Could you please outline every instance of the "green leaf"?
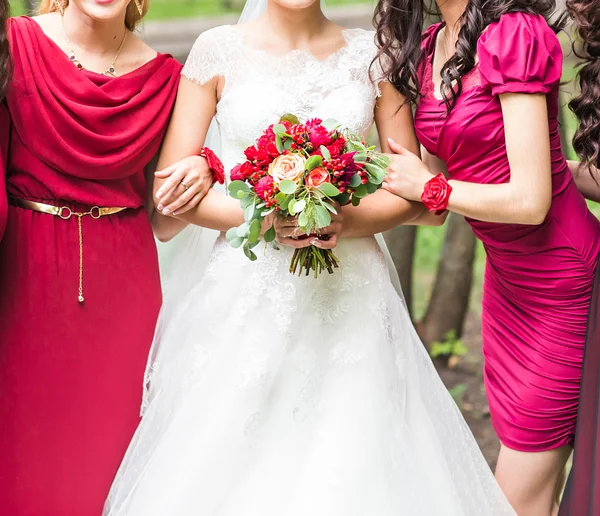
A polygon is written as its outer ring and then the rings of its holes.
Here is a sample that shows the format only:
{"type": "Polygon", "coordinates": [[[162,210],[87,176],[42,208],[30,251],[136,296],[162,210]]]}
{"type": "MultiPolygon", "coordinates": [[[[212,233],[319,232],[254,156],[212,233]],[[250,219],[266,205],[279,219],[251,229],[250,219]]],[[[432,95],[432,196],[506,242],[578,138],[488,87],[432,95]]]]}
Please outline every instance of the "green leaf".
{"type": "Polygon", "coordinates": [[[277,203],[277,204],[281,204],[287,196],[288,195],[282,192],[278,192],[280,193],[276,194],[275,199],[277,203]]]}
{"type": "Polygon", "coordinates": [[[303,198],[302,200],[297,200],[294,205],[294,214],[297,214],[301,212],[305,209],[307,203],[306,202],[303,198]]]}
{"type": "Polygon", "coordinates": [[[336,200],[342,207],[350,202],[350,194],[347,192],[345,192],[336,197],[336,200]]]}
{"type": "Polygon", "coordinates": [[[256,255],[250,248],[245,246],[244,249],[244,253],[251,261],[255,261],[257,260],[257,256],[256,255]]]}
{"type": "Polygon", "coordinates": [[[278,133],[276,136],[276,142],[275,140],[277,150],[280,154],[283,152],[284,148],[283,142],[281,137],[278,133]]]}
{"type": "Polygon", "coordinates": [[[288,204],[287,209],[291,215],[295,215],[295,206],[297,201],[294,197],[288,204]]]}
{"type": "Polygon", "coordinates": [[[230,228],[226,233],[226,236],[227,240],[231,242],[234,239],[238,238],[237,233],[237,227],[232,227],[234,228],[230,228]]]}
{"type": "Polygon", "coordinates": [[[238,192],[249,192],[250,190],[249,186],[244,182],[242,181],[237,180],[230,183],[228,187],[229,194],[233,197],[238,197],[238,192]]]}
{"type": "Polygon", "coordinates": [[[322,206],[315,206],[315,212],[317,227],[321,228],[325,228],[331,224],[331,215],[327,209],[322,206]]]}
{"type": "Polygon", "coordinates": [[[238,248],[241,247],[244,242],[244,238],[237,237],[229,241],[231,246],[234,248],[238,248]]]}
{"type": "Polygon", "coordinates": [[[305,166],[305,170],[309,171],[309,172],[321,166],[322,166],[323,162],[322,161],[322,157],[318,155],[314,155],[307,159],[305,166]]]}
{"type": "Polygon", "coordinates": [[[366,185],[367,189],[367,193],[370,194],[374,193],[379,189],[381,185],[373,184],[375,183],[368,182],[366,185]]]}
{"type": "Polygon", "coordinates": [[[283,142],[283,146],[284,150],[290,150],[294,142],[293,141],[291,138],[286,138],[283,142]]]}
{"type": "Polygon", "coordinates": [[[244,196],[240,199],[240,203],[243,210],[246,210],[250,205],[254,205],[255,200],[256,196],[250,193],[242,193],[240,194],[244,196]]]}
{"type": "Polygon", "coordinates": [[[354,155],[354,161],[358,163],[366,163],[367,159],[367,153],[365,152],[358,152],[358,153],[354,155]]]}
{"type": "Polygon", "coordinates": [[[262,222],[257,219],[253,219],[250,225],[248,240],[251,242],[256,242],[259,240],[261,231],[261,223],[262,222]]]}
{"type": "Polygon", "coordinates": [[[286,133],[286,129],[284,125],[282,124],[275,124],[273,127],[273,132],[274,132],[276,136],[280,137],[284,135],[286,133]]]}
{"type": "Polygon", "coordinates": [[[236,232],[238,237],[243,238],[244,238],[248,237],[250,228],[248,223],[246,222],[245,222],[237,228],[236,232]]]}
{"type": "Polygon", "coordinates": [[[269,243],[274,241],[276,237],[276,232],[274,226],[271,226],[265,233],[263,236],[265,242],[269,243]]]}
{"type": "Polygon", "coordinates": [[[329,197],[334,197],[340,194],[340,192],[335,186],[330,183],[326,182],[326,183],[321,184],[318,188],[319,191],[325,195],[329,197]]]}
{"type": "Polygon", "coordinates": [[[295,193],[297,189],[297,187],[296,183],[290,180],[284,180],[279,183],[279,190],[285,194],[286,194],[290,195],[295,193]]]}
{"type": "Polygon", "coordinates": [[[320,150],[322,154],[325,161],[331,161],[331,155],[329,151],[326,147],[322,145],[320,148],[320,150]]]}
{"type": "Polygon", "coordinates": [[[361,183],[362,179],[360,175],[359,174],[355,174],[351,179],[349,185],[351,188],[355,188],[359,186],[361,183]]]}
{"type": "Polygon", "coordinates": [[[372,163],[366,163],[365,166],[369,175],[371,182],[378,184],[382,183],[386,175],[386,171],[379,167],[379,166],[372,163]]]}
{"type": "Polygon", "coordinates": [[[367,194],[367,189],[366,185],[361,184],[359,187],[357,187],[353,195],[353,199],[355,197],[360,199],[365,197],[367,194]]]}
{"type": "Polygon", "coordinates": [[[263,219],[267,216],[275,211],[275,209],[274,207],[262,212],[261,215],[261,216],[263,219]]]}
{"type": "Polygon", "coordinates": [[[323,121],[322,125],[329,131],[332,131],[337,128],[340,127],[340,123],[337,120],[333,119],[328,119],[324,121],[323,121]]]}
{"type": "Polygon", "coordinates": [[[334,214],[336,214],[338,213],[334,206],[327,202],[323,202],[322,205],[329,211],[334,214]]]}
{"type": "Polygon", "coordinates": [[[289,205],[292,200],[294,200],[294,196],[291,194],[289,195],[287,195],[284,199],[279,205],[280,205],[281,210],[288,210],[289,205]]]}
{"type": "Polygon", "coordinates": [[[356,207],[359,206],[361,199],[359,197],[353,196],[352,197],[352,205],[356,207]]]}
{"type": "Polygon", "coordinates": [[[309,217],[307,212],[303,211],[300,215],[298,219],[298,225],[303,228],[306,228],[309,223],[309,217]]]}
{"type": "Polygon", "coordinates": [[[244,213],[244,217],[246,221],[248,221],[252,219],[254,215],[255,211],[255,205],[256,204],[252,203],[245,209],[244,213]]]}

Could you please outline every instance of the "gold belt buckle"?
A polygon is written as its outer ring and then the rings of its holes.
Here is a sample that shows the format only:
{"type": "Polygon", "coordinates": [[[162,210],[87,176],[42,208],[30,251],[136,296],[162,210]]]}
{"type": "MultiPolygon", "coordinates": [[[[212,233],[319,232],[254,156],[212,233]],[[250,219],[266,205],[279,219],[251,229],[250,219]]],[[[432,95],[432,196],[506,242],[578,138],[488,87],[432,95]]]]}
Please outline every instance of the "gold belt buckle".
{"type": "Polygon", "coordinates": [[[63,206],[63,207],[58,208],[58,212],[57,214],[60,218],[64,220],[68,220],[72,217],[73,213],[73,211],[68,207],[67,206],[63,206]]]}

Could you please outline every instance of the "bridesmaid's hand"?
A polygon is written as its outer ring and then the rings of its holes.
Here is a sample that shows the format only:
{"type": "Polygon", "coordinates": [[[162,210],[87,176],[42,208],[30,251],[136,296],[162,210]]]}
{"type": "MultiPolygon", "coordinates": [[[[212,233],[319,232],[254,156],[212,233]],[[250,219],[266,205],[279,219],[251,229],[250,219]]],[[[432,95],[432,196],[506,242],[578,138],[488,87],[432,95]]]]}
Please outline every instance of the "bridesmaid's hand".
{"type": "Polygon", "coordinates": [[[164,170],[155,172],[155,178],[165,180],[155,195],[158,201],[157,210],[164,215],[180,215],[196,207],[213,185],[213,175],[205,158],[198,156],[191,156],[170,166],[164,170]]]}
{"type": "Polygon", "coordinates": [[[391,139],[389,141],[390,148],[395,153],[388,156],[390,163],[387,174],[382,185],[384,189],[395,195],[411,201],[421,201],[421,197],[424,190],[425,183],[434,177],[429,169],[418,156],[412,153],[391,139]]]}
{"type": "Polygon", "coordinates": [[[310,245],[323,249],[334,249],[337,245],[343,229],[344,216],[340,205],[336,203],[335,206],[337,214],[331,214],[332,220],[331,224],[325,228],[319,230],[318,235],[307,235],[297,227],[297,217],[276,217],[274,221],[274,225],[276,233],[276,241],[283,245],[297,249],[312,246],[310,245]]]}

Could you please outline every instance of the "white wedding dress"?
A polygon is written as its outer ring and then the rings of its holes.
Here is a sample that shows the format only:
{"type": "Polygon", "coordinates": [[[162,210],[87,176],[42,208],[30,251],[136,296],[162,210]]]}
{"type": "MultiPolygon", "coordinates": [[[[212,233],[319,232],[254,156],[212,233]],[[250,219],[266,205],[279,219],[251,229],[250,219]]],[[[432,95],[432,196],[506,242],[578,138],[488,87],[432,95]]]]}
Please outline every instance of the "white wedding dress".
{"type": "MultiPolygon", "coordinates": [[[[201,279],[180,302],[166,302],[156,338],[160,348],[150,381],[150,397],[140,426],[114,484],[104,513],[110,516],[492,516],[515,515],[500,490],[460,412],[438,376],[411,323],[405,306],[393,286],[384,255],[374,237],[342,240],[336,251],[342,269],[318,277],[294,277],[288,271],[292,249],[261,249],[254,264],[220,236],[201,279]]],[[[201,85],[218,74],[226,83],[216,116],[221,136],[222,156],[228,169],[243,159],[243,150],[285,112],[304,117],[333,118],[365,136],[371,127],[378,90],[369,77],[369,66],[376,53],[372,33],[360,30],[346,30],[346,46],[322,62],[301,50],[279,57],[249,47],[239,26],[224,26],[200,35],[182,74],[201,85]]]]}

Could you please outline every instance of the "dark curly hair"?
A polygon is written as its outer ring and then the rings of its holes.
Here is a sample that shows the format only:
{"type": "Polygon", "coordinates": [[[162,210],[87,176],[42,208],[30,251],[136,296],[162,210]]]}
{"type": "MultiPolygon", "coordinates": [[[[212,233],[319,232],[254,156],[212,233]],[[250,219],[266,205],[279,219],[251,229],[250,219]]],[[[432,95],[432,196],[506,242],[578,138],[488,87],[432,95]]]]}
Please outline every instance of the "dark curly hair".
{"type": "Polygon", "coordinates": [[[10,9],[9,0],[0,0],[0,101],[3,100],[10,80],[12,69],[12,63],[10,57],[9,44],[8,40],[6,23],[10,13],[10,9]]]}
{"type": "Polygon", "coordinates": [[[570,107],[579,120],[579,126],[573,140],[573,147],[585,165],[600,167],[600,0],[567,0],[567,8],[577,27],[579,38],[574,44],[574,51],[577,57],[583,60],[578,73],[578,78],[580,86],[580,94],[570,102],[570,107]]]}
{"type": "MultiPolygon", "coordinates": [[[[384,74],[406,98],[406,102],[415,102],[419,97],[419,64],[422,57],[422,34],[426,14],[440,14],[432,0],[379,0],[375,10],[374,22],[377,28],[378,60],[383,64],[384,74]]],[[[460,20],[460,29],[455,54],[443,65],[441,72],[443,97],[449,111],[462,91],[462,78],[475,67],[478,39],[488,25],[499,20],[501,15],[512,12],[522,12],[535,15],[540,14],[549,20],[555,10],[555,0],[470,0],[460,20]]],[[[564,26],[565,16],[561,16],[551,26],[558,33],[564,26]]]]}

